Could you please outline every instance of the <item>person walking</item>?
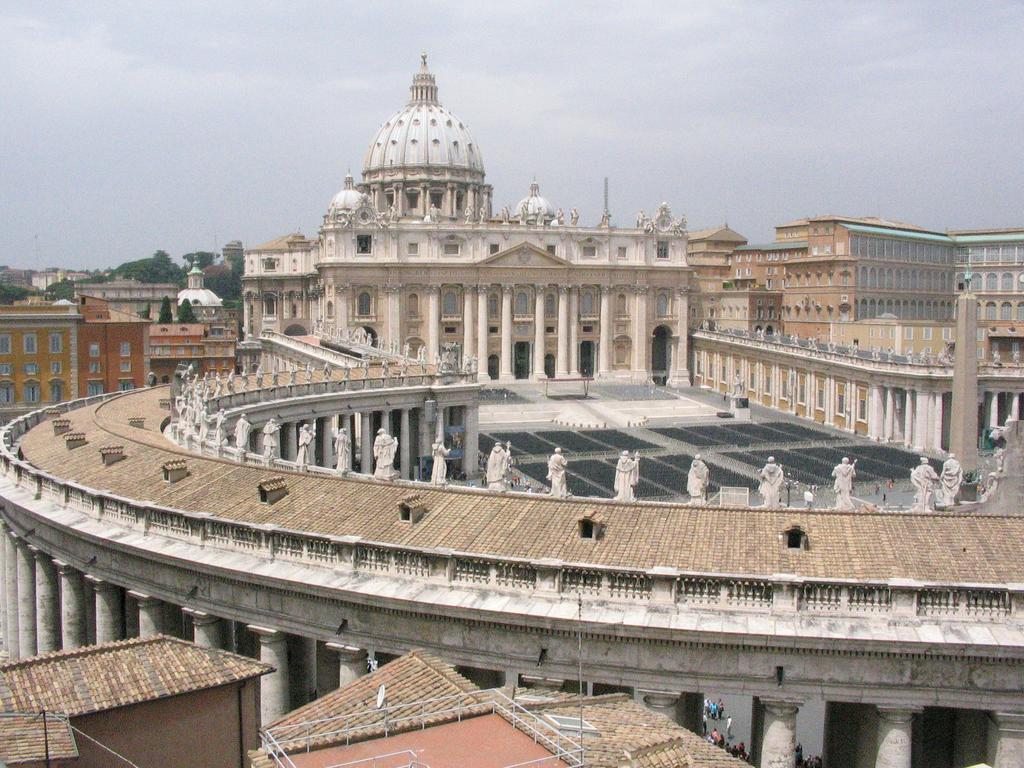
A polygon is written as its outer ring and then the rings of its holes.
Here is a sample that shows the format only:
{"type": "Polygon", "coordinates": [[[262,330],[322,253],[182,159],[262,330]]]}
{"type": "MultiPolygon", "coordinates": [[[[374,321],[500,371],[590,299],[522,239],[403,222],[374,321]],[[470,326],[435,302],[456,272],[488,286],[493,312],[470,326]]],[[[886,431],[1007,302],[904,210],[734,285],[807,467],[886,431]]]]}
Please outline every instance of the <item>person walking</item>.
{"type": "Polygon", "coordinates": [[[730,714],[726,719],[726,735],[727,739],[732,739],[732,727],[733,719],[730,714]]]}

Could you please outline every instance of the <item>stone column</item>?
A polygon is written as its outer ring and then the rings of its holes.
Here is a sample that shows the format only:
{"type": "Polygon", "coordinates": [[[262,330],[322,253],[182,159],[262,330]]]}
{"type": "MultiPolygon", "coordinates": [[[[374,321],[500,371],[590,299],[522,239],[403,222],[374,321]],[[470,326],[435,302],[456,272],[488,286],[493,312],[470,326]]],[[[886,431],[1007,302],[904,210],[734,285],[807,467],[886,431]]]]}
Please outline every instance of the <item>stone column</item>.
{"type": "Polygon", "coordinates": [[[204,612],[185,608],[183,611],[191,616],[194,630],[194,641],[196,645],[206,648],[219,649],[223,647],[223,623],[218,617],[210,615],[204,612]]]}
{"type": "Polygon", "coordinates": [[[37,652],[44,653],[59,650],[61,646],[58,583],[56,566],[51,558],[46,554],[37,550],[33,553],[35,557],[37,652]]]}
{"type": "Polygon", "coordinates": [[[372,411],[365,411],[360,414],[361,418],[361,435],[360,442],[361,474],[372,475],[374,470],[373,463],[373,446],[374,436],[372,433],[372,411]]]}
{"type": "Polygon", "coordinates": [[[926,446],[926,438],[928,422],[928,406],[930,398],[930,393],[918,391],[915,396],[915,414],[914,419],[913,442],[914,450],[924,450],[926,446]]]}
{"type": "Polygon", "coordinates": [[[478,381],[483,382],[491,381],[488,372],[488,365],[489,347],[488,343],[489,333],[488,300],[488,286],[480,285],[476,287],[477,295],[477,332],[476,336],[478,367],[478,381]]]}
{"type": "Polygon", "coordinates": [[[904,428],[903,441],[906,447],[911,447],[913,444],[913,393],[909,390],[904,390],[904,428]]]}
{"type": "Polygon", "coordinates": [[[334,469],[336,462],[336,458],[334,451],[333,430],[336,424],[337,418],[333,416],[317,418],[317,439],[320,444],[320,453],[323,467],[334,469]]]}
{"type": "Polygon", "coordinates": [[[35,562],[34,553],[29,545],[19,538],[16,545],[17,557],[19,652],[21,660],[36,655],[37,649],[35,562]]]}
{"type": "Polygon", "coordinates": [[[408,408],[402,408],[400,411],[400,432],[399,437],[400,469],[400,475],[401,479],[410,479],[410,441],[411,437],[410,424],[410,412],[408,408]]]}
{"type": "Polygon", "coordinates": [[[546,286],[536,285],[535,291],[534,330],[533,363],[532,379],[537,380],[546,379],[544,367],[545,347],[545,320],[544,305],[546,286]]]}
{"type": "Polygon", "coordinates": [[[763,709],[763,718],[761,734],[760,765],[764,768],[788,768],[795,765],[796,727],[796,715],[799,708],[798,703],[766,699],[759,699],[763,709]]]}
{"type": "Polygon", "coordinates": [[[274,671],[260,677],[261,725],[266,726],[289,711],[289,674],[286,636],[276,630],[253,625],[248,625],[249,630],[258,635],[260,643],[260,660],[274,667],[274,671]]]}
{"type": "Polygon", "coordinates": [[[4,560],[4,582],[6,618],[5,627],[7,634],[5,642],[10,660],[18,660],[20,656],[20,634],[19,627],[18,574],[16,536],[9,529],[4,537],[3,545],[5,553],[4,560]]]}
{"type": "Polygon", "coordinates": [[[474,353],[474,333],[473,310],[474,306],[473,295],[475,288],[467,285],[463,287],[463,338],[462,355],[463,361],[468,356],[474,353]]]}
{"type": "Polygon", "coordinates": [[[875,764],[876,768],[911,768],[912,726],[913,711],[886,707],[878,707],[877,751],[875,764]]]}
{"type": "Polygon", "coordinates": [[[824,381],[825,397],[825,414],[824,423],[829,426],[834,426],[835,404],[835,380],[830,376],[826,376],[824,381]]]}
{"type": "Polygon", "coordinates": [[[325,647],[339,658],[339,687],[342,688],[356,680],[367,673],[367,652],[363,649],[339,643],[328,642],[325,647]]]}
{"type": "Polygon", "coordinates": [[[337,332],[348,328],[350,315],[349,308],[349,286],[347,285],[336,285],[335,288],[336,299],[335,303],[337,320],[337,332]]]}
{"type": "Polygon", "coordinates": [[[598,374],[602,377],[609,376],[611,369],[610,364],[611,358],[612,336],[611,295],[611,286],[600,286],[600,334],[598,350],[598,374]]]}
{"type": "Polygon", "coordinates": [[[163,621],[164,607],[162,601],[146,594],[132,591],[128,593],[135,599],[138,611],[139,638],[146,638],[154,636],[163,632],[163,621]]]}
{"type": "Polygon", "coordinates": [[[400,302],[401,290],[400,286],[390,285],[384,288],[387,306],[387,311],[384,334],[389,340],[394,341],[401,345],[401,311],[400,302]]]}
{"type": "MultiPolygon", "coordinates": [[[[569,375],[569,308],[568,286],[560,285],[558,289],[557,320],[556,376],[564,377],[569,375]]],[[[574,316],[573,325],[574,331],[576,326],[574,316]]]]}
{"type": "Polygon", "coordinates": [[[931,440],[932,446],[935,450],[942,451],[943,423],[943,395],[940,391],[933,394],[933,400],[931,410],[932,414],[933,432],[931,440]]]}
{"type": "Polygon", "coordinates": [[[647,348],[649,344],[647,329],[647,286],[635,286],[634,316],[632,320],[633,333],[632,340],[634,380],[642,383],[647,382],[650,378],[647,362],[647,348]]]}
{"type": "Polygon", "coordinates": [[[74,650],[86,644],[86,608],[83,582],[81,573],[66,563],[55,560],[54,564],[59,575],[60,603],[60,624],[61,644],[62,650],[74,650]]]}
{"type": "Polygon", "coordinates": [[[1024,764],[1024,714],[1020,713],[990,712],[989,742],[992,762],[992,768],[1021,768],[1024,764]]]}
{"type": "Polygon", "coordinates": [[[868,435],[869,439],[877,440],[881,438],[880,429],[880,411],[879,407],[881,402],[880,387],[874,384],[869,386],[868,400],[868,435]]]}
{"type": "Polygon", "coordinates": [[[569,339],[568,343],[569,363],[569,376],[580,377],[579,362],[580,343],[579,336],[579,304],[580,296],[578,287],[572,285],[569,289],[569,339]]]}
{"type": "Polygon", "coordinates": [[[507,382],[514,379],[512,367],[512,347],[513,329],[512,298],[514,286],[508,285],[502,285],[501,322],[500,332],[501,338],[500,359],[499,380],[507,382]]]}
{"type": "Polygon", "coordinates": [[[92,576],[87,576],[95,591],[95,609],[96,643],[101,644],[120,640],[123,636],[123,625],[118,588],[114,585],[92,576]]]}
{"type": "Polygon", "coordinates": [[[999,392],[992,392],[990,395],[989,420],[989,426],[994,428],[999,426],[999,392]]]}
{"type": "Polygon", "coordinates": [[[428,305],[427,324],[427,362],[432,364],[439,352],[440,306],[440,286],[429,286],[427,290],[428,305]]]}
{"type": "Polygon", "coordinates": [[[895,404],[894,391],[892,387],[885,387],[885,410],[883,439],[888,442],[892,440],[894,436],[895,420],[895,404]]]}
{"type": "Polygon", "coordinates": [[[479,413],[478,404],[464,405],[464,447],[463,470],[469,479],[475,478],[479,473],[479,413]]]}
{"type": "Polygon", "coordinates": [[[637,691],[646,707],[652,711],[664,716],[674,723],[677,723],[678,716],[677,707],[679,699],[679,694],[660,691],[637,691]]]}
{"type": "MultiPolygon", "coordinates": [[[[690,385],[690,376],[688,368],[689,347],[688,330],[688,317],[689,313],[688,294],[686,289],[678,289],[676,297],[676,315],[675,346],[672,358],[669,385],[675,387],[683,387],[690,385]]],[[[777,396],[773,399],[777,408],[777,396]]]]}
{"type": "Polygon", "coordinates": [[[1011,402],[1010,419],[1015,420],[1019,420],[1020,416],[1020,393],[1015,392],[1011,394],[1011,402]]]}

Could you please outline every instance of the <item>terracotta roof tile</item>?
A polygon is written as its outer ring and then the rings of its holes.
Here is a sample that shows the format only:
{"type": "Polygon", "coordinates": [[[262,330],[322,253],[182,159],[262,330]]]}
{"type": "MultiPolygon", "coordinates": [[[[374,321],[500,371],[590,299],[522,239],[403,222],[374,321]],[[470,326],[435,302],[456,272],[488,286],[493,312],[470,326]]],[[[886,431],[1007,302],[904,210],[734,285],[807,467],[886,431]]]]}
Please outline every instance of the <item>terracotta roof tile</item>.
{"type": "Polygon", "coordinates": [[[47,755],[54,760],[63,760],[77,758],[78,752],[75,738],[67,720],[47,713],[45,728],[41,714],[17,713],[15,714],[0,714],[0,765],[13,765],[37,761],[41,764],[47,755]]]}

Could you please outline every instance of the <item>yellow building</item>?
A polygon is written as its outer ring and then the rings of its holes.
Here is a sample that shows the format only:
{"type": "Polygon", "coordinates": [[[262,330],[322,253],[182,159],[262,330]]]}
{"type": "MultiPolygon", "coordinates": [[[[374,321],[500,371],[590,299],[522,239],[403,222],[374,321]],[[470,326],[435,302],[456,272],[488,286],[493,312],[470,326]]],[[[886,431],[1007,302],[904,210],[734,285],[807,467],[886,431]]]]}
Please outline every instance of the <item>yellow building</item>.
{"type": "Polygon", "coordinates": [[[74,304],[0,306],[0,422],[5,423],[12,417],[49,403],[55,403],[77,397],[77,325],[80,317],[74,304]]]}
{"type": "Polygon", "coordinates": [[[834,322],[830,324],[830,340],[838,345],[849,345],[856,342],[861,349],[870,350],[877,348],[882,353],[891,351],[895,354],[906,354],[939,356],[953,340],[955,331],[953,322],[930,320],[902,320],[892,316],[883,316],[875,319],[842,323],[834,322]]]}

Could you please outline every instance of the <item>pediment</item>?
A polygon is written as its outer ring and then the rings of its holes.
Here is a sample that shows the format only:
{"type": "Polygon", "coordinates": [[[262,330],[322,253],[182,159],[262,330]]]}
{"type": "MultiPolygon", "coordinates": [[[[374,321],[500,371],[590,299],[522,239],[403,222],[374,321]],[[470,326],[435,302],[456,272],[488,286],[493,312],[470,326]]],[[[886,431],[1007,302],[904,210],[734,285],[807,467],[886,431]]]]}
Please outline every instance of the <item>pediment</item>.
{"type": "Polygon", "coordinates": [[[482,266],[507,267],[562,267],[567,266],[567,262],[530,243],[522,242],[493,254],[478,264],[482,266]]]}

